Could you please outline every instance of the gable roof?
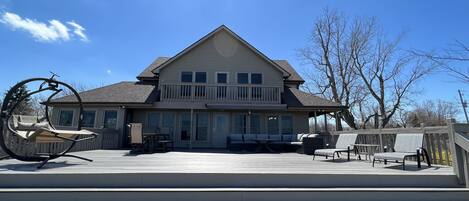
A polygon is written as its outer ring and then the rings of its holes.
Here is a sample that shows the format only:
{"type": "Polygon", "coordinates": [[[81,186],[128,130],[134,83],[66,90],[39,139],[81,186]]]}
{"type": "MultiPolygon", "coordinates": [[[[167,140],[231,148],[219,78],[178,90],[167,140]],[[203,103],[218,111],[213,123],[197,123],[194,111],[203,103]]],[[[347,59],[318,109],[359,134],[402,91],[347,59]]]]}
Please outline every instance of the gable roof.
{"type": "MultiPolygon", "coordinates": [[[[295,69],[291,66],[287,60],[271,60],[274,62],[290,74],[290,75],[287,79],[287,81],[302,82],[304,82],[303,78],[299,75],[295,69]]],[[[166,61],[170,59],[170,57],[159,57],[155,60],[145,69],[137,76],[138,79],[151,78],[155,76],[153,72],[157,67],[158,69],[160,65],[166,61]]]]}
{"type": "Polygon", "coordinates": [[[259,56],[268,63],[280,71],[284,73],[284,77],[289,77],[290,73],[286,71],[279,65],[270,59],[261,52],[247,42],[227,27],[225,25],[221,25],[221,26],[206,35],[177,54],[161,64],[157,69],[152,70],[153,73],[156,73],[161,69],[165,67],[174,61],[181,57],[194,48],[206,41],[217,33],[223,31],[225,31],[240,42],[245,45],[256,54],[259,56]]]}
{"type": "MultiPolygon", "coordinates": [[[[150,104],[156,101],[156,94],[155,85],[150,85],[138,84],[135,82],[131,82],[125,81],[117,83],[79,93],[83,103],[107,103],[105,104],[114,103],[146,103],[150,104]]],[[[75,96],[71,95],[51,100],[51,104],[66,103],[74,103],[77,101],[75,96]]]]}

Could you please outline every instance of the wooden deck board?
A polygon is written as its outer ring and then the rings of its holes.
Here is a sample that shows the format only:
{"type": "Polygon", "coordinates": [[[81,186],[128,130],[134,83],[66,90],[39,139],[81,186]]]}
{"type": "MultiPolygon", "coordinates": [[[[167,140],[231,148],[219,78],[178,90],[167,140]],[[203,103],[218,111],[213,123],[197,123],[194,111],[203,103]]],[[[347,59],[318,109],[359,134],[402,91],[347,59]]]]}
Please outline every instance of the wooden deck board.
{"type": "Polygon", "coordinates": [[[36,170],[37,163],[29,163],[18,161],[13,159],[0,161],[0,174],[46,174],[79,173],[221,173],[286,174],[359,174],[398,175],[454,175],[451,167],[445,166],[435,166],[428,168],[424,162],[422,165],[423,169],[418,169],[415,164],[407,164],[407,171],[402,171],[400,164],[392,163],[386,165],[379,163],[373,168],[369,161],[363,161],[353,160],[349,162],[342,160],[337,160],[333,162],[322,157],[318,157],[313,161],[311,156],[293,153],[267,154],[235,153],[183,152],[173,151],[175,152],[136,155],[128,155],[128,151],[124,150],[97,150],[93,151],[75,152],[76,155],[85,157],[95,160],[91,163],[71,158],[62,158],[54,160],[48,164],[42,169],[36,170]]]}

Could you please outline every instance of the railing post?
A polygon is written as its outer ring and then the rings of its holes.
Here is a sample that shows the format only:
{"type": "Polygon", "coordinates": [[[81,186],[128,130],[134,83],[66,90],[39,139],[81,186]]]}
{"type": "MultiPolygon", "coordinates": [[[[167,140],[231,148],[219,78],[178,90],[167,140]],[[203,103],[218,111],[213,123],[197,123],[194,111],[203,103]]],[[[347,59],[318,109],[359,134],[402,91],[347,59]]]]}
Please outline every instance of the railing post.
{"type": "Polygon", "coordinates": [[[452,162],[453,170],[458,179],[458,183],[462,184],[467,183],[463,180],[465,180],[464,167],[465,162],[464,160],[463,153],[465,154],[457,144],[456,146],[455,139],[455,133],[454,126],[455,120],[450,118],[451,119],[447,119],[448,133],[452,158],[452,162]]]}

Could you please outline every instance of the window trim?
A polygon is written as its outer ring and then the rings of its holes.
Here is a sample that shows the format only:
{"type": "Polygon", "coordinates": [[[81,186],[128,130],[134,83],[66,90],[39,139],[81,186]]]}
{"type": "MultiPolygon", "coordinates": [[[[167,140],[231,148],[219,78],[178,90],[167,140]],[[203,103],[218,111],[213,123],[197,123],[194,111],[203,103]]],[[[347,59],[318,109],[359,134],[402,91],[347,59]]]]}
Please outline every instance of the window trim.
{"type": "Polygon", "coordinates": [[[220,84],[228,84],[230,83],[229,76],[230,73],[229,72],[225,72],[221,71],[219,72],[215,72],[215,79],[214,77],[215,82],[213,83],[220,84]],[[218,74],[226,74],[227,80],[227,82],[225,83],[219,83],[218,80],[218,74]]]}
{"type": "MultiPolygon", "coordinates": [[[[97,109],[85,109],[84,108],[83,113],[88,112],[94,112],[94,116],[93,125],[92,127],[86,127],[85,125],[81,125],[85,128],[96,128],[98,122],[97,121],[98,118],[97,117],[98,112],[97,109]]],[[[83,120],[84,118],[84,113],[83,115],[83,120]]]]}
{"type": "Polygon", "coordinates": [[[75,110],[73,109],[60,109],[59,112],[58,116],[58,120],[57,125],[61,127],[73,127],[75,120],[75,110]],[[70,112],[71,110],[72,114],[72,121],[70,126],[64,125],[60,125],[61,119],[61,113],[64,111],[68,111],[70,112]]]}
{"type": "Polygon", "coordinates": [[[103,121],[102,127],[106,129],[105,124],[106,116],[106,112],[109,111],[115,111],[116,113],[116,124],[114,128],[106,128],[109,129],[117,129],[118,127],[118,122],[119,114],[117,109],[107,109],[103,110],[103,119],[102,123],[103,121]]]}

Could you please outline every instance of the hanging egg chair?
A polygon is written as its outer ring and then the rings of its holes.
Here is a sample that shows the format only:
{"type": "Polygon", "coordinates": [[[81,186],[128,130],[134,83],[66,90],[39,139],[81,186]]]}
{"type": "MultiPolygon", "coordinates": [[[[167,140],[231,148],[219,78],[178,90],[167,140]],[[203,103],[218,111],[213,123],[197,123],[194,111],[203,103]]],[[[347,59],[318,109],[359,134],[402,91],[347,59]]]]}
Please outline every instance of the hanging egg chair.
{"type": "Polygon", "coordinates": [[[22,161],[35,162],[33,161],[41,162],[37,168],[41,168],[49,161],[61,157],[71,157],[92,162],[92,160],[67,153],[75,146],[77,142],[93,139],[97,137],[97,134],[87,130],[82,129],[83,117],[83,103],[77,91],[69,85],[63,82],[55,80],[54,75],[50,78],[34,78],[21,81],[10,89],[5,96],[0,113],[0,146],[9,157],[22,161]],[[69,90],[75,97],[77,102],[74,104],[78,106],[78,125],[72,130],[62,130],[56,129],[50,120],[49,107],[51,100],[57,95],[65,90],[69,90]],[[44,103],[45,107],[44,118],[40,119],[40,117],[16,115],[15,110],[26,100],[35,94],[48,91],[52,92],[44,103]],[[21,88],[32,83],[41,83],[38,89],[20,97],[15,97],[15,92],[21,88]],[[36,145],[42,143],[57,143],[61,145],[59,150],[38,150],[36,145]]]}

